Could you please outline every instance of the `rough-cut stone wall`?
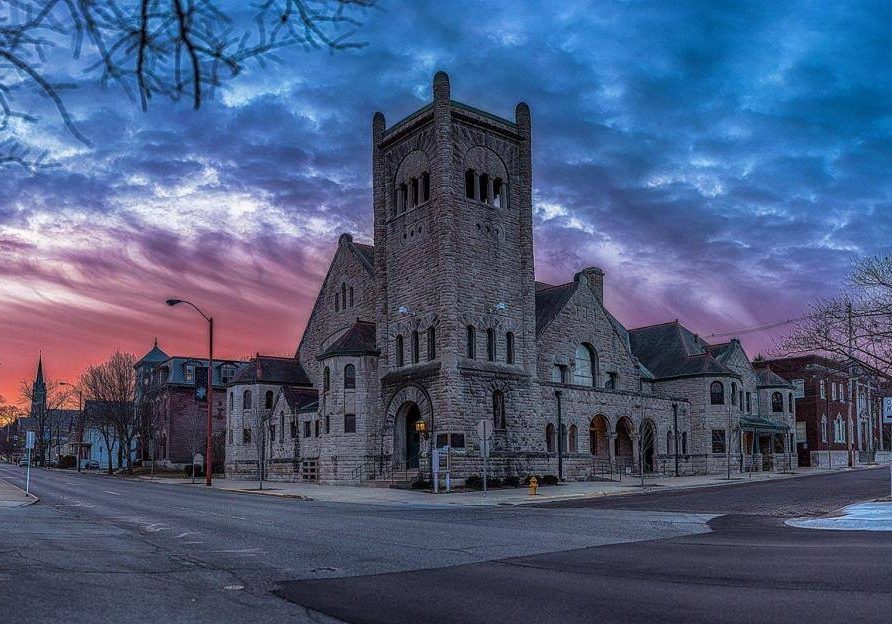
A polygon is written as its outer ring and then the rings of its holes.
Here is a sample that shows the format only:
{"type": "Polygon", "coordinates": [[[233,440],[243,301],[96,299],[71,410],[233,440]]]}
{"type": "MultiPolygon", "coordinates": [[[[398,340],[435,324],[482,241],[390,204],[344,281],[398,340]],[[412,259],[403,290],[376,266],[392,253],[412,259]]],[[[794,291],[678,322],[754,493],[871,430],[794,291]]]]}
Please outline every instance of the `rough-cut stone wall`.
{"type": "Polygon", "coordinates": [[[355,320],[375,321],[375,290],[373,276],[358,256],[352,244],[352,237],[343,234],[339,240],[338,247],[309,318],[296,355],[316,388],[321,392],[321,369],[317,356],[354,324],[355,320]],[[335,297],[341,297],[343,283],[346,287],[348,295],[347,308],[341,302],[335,310],[335,297]],[[354,293],[354,306],[349,306],[349,290],[352,286],[354,293]]]}

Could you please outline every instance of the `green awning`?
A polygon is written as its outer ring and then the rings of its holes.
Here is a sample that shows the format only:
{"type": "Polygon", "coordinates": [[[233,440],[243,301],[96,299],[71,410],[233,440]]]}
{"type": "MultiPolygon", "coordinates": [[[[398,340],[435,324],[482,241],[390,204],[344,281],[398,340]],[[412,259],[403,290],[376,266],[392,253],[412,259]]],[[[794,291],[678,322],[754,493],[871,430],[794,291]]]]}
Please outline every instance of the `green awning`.
{"type": "Polygon", "coordinates": [[[788,429],[787,425],[780,424],[765,418],[757,417],[746,417],[740,419],[740,428],[746,430],[755,430],[777,432],[782,432],[788,429]]]}

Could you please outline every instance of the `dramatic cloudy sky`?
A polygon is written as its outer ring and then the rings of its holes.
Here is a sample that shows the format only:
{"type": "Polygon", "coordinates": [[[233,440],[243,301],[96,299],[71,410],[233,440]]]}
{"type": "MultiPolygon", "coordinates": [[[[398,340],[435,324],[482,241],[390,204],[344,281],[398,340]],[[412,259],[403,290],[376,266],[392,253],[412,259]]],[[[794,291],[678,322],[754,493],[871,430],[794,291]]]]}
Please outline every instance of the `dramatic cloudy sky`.
{"type": "MultiPolygon", "coordinates": [[[[565,282],[583,265],[605,268],[607,305],[630,327],[677,318],[704,335],[796,315],[810,299],[832,291],[856,256],[888,252],[892,122],[892,13],[887,2],[713,2],[522,2],[418,1],[380,0],[380,9],[367,15],[362,35],[369,47],[337,54],[294,51],[281,66],[249,70],[199,112],[158,101],[144,114],[128,103],[117,89],[85,84],[66,96],[76,119],[95,147],[78,145],[40,105],[43,121],[17,130],[26,142],[47,148],[58,166],[37,173],[0,169],[0,393],[13,399],[18,379],[30,376],[41,348],[50,377],[72,380],[81,368],[119,347],[142,355],[156,335],[168,353],[202,352],[205,340],[196,315],[163,306],[168,296],[189,297],[217,316],[220,355],[292,354],[341,231],[370,241],[370,119],[377,109],[392,123],[429,101],[431,76],[440,68],[451,75],[453,97],[510,118],[516,101],[527,101],[533,112],[537,278],[565,282]]],[[[743,339],[752,355],[772,342],[770,333],[753,333],[743,339]]],[[[60,62],[59,75],[80,70],[60,62]]]]}

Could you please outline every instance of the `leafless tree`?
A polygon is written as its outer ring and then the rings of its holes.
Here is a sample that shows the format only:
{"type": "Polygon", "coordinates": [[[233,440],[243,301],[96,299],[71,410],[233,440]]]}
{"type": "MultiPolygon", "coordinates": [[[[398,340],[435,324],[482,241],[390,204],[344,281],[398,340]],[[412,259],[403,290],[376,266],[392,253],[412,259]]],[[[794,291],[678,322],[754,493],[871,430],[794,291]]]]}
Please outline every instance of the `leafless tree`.
{"type": "MultiPolygon", "coordinates": [[[[128,472],[132,473],[132,455],[133,443],[138,433],[138,422],[134,408],[135,374],[135,357],[131,354],[116,351],[108,360],[100,364],[88,367],[83,376],[81,382],[88,396],[96,402],[98,421],[94,423],[106,439],[107,447],[112,450],[106,433],[112,429],[119,442],[119,451],[126,462],[128,472]]],[[[109,457],[109,467],[111,470],[111,457],[109,457]]]]}
{"type": "Polygon", "coordinates": [[[47,152],[36,153],[16,139],[15,124],[37,120],[24,103],[26,92],[35,92],[49,101],[73,137],[88,146],[91,141],[80,131],[65,101],[64,93],[77,85],[58,81],[49,62],[50,54],[61,50],[71,55],[90,79],[97,79],[102,84],[114,83],[145,111],[154,96],[175,100],[187,97],[195,109],[218,87],[239,74],[252,59],[262,65],[281,60],[277,54],[288,48],[321,48],[333,51],[364,46],[354,39],[362,14],[375,4],[376,0],[260,0],[227,6],[216,0],[0,0],[0,165],[13,163],[28,167],[45,165],[47,152]]]}
{"type": "Polygon", "coordinates": [[[810,307],[806,316],[795,323],[788,334],[778,341],[772,352],[785,354],[817,352],[838,360],[851,363],[858,368],[869,373],[886,376],[892,373],[892,256],[865,258],[855,264],[846,291],[839,295],[814,302],[810,307]]]}
{"type": "MultiPolygon", "coordinates": [[[[265,473],[267,458],[269,451],[269,445],[267,440],[269,436],[268,426],[271,414],[269,410],[258,407],[255,411],[256,417],[251,421],[252,441],[257,452],[258,464],[258,471],[259,489],[263,490],[263,481],[265,477],[265,473]]],[[[255,399],[260,406],[260,397],[255,399]]]]}
{"type": "Polygon", "coordinates": [[[17,420],[24,415],[17,406],[6,402],[6,400],[0,395],[0,455],[8,461],[12,461],[12,456],[16,449],[17,442],[16,429],[17,420]]]}
{"type": "Polygon", "coordinates": [[[59,428],[59,411],[65,403],[69,397],[63,386],[57,382],[49,380],[45,382],[46,392],[45,401],[41,404],[35,393],[34,383],[24,378],[20,381],[19,390],[21,405],[26,414],[34,418],[36,465],[45,465],[51,448],[54,434],[58,436],[59,428]]]}

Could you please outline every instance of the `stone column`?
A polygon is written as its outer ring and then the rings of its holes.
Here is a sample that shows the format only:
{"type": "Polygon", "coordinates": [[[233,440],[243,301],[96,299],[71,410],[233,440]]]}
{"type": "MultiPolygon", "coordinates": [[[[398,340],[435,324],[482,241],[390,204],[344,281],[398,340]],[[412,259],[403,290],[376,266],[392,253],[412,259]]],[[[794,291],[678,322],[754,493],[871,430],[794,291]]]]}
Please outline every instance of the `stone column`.
{"type": "Polygon", "coordinates": [[[481,197],[480,190],[480,177],[477,171],[472,170],[473,174],[474,199],[479,201],[481,197]]]}
{"type": "Polygon", "coordinates": [[[494,204],[494,181],[491,175],[488,179],[487,192],[487,203],[494,204]]]}
{"type": "Polygon", "coordinates": [[[607,434],[608,456],[610,463],[612,464],[616,461],[615,447],[615,443],[616,433],[608,431],[607,434]]]}

